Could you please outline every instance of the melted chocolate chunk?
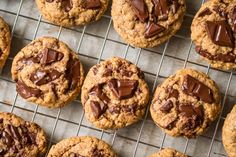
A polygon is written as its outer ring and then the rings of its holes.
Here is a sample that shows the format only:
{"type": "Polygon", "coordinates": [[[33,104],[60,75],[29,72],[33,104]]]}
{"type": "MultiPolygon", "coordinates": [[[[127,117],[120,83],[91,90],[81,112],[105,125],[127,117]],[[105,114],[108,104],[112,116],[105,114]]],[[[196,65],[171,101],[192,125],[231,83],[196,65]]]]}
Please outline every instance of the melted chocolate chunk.
{"type": "Polygon", "coordinates": [[[199,13],[198,17],[203,17],[207,15],[211,15],[212,13],[209,8],[205,8],[202,12],[199,13]]]}
{"type": "Polygon", "coordinates": [[[204,117],[204,113],[203,108],[202,106],[196,107],[194,105],[190,104],[183,104],[179,105],[177,110],[179,110],[177,111],[181,113],[179,115],[184,118],[184,120],[183,129],[188,130],[192,130],[196,128],[198,126],[202,124],[204,117]]]}
{"type": "Polygon", "coordinates": [[[91,101],[90,104],[91,109],[93,114],[96,119],[98,119],[101,115],[105,113],[107,109],[108,108],[106,104],[97,102],[98,101],[91,101]]]}
{"type": "Polygon", "coordinates": [[[113,79],[108,82],[108,86],[109,86],[112,92],[117,98],[122,99],[127,99],[133,97],[134,94],[138,86],[138,81],[134,80],[129,80],[125,79],[121,80],[113,79]]]}
{"type": "Polygon", "coordinates": [[[64,54],[55,50],[47,48],[45,48],[39,56],[41,58],[40,62],[44,65],[50,64],[54,62],[56,62],[62,60],[62,59],[64,56],[64,54]]]}
{"type": "Polygon", "coordinates": [[[74,90],[76,87],[79,81],[80,77],[80,63],[78,59],[73,59],[71,55],[70,58],[68,62],[67,61],[66,73],[65,71],[65,76],[68,81],[68,90],[74,90]]]}
{"type": "Polygon", "coordinates": [[[161,104],[160,111],[161,111],[165,113],[169,113],[170,111],[173,107],[173,102],[170,100],[165,101],[162,105],[161,104]]]}
{"type": "Polygon", "coordinates": [[[39,97],[43,96],[43,94],[41,90],[36,88],[29,87],[23,82],[18,80],[16,83],[16,90],[19,94],[20,95],[24,98],[27,99],[31,97],[39,97]]]}
{"type": "Polygon", "coordinates": [[[226,54],[221,54],[221,53],[214,55],[211,54],[205,50],[203,50],[200,46],[196,46],[196,52],[197,52],[204,57],[208,58],[209,60],[220,61],[227,63],[236,63],[236,55],[232,52],[230,52],[226,54]]]}
{"type": "Polygon", "coordinates": [[[28,58],[23,58],[20,60],[23,64],[30,65],[34,63],[40,63],[40,58],[36,57],[30,57],[28,58]]]}
{"type": "Polygon", "coordinates": [[[98,85],[92,88],[92,89],[89,94],[92,95],[94,95],[98,97],[103,103],[107,104],[111,101],[110,100],[106,95],[105,92],[104,94],[102,90],[103,86],[104,85],[99,84],[101,85],[98,85]]]}
{"type": "MultiPolygon", "coordinates": [[[[63,5],[61,5],[66,12],[69,12],[73,7],[73,1],[71,0],[56,0],[56,2],[59,3],[59,2],[63,5]]],[[[46,0],[46,2],[51,3],[55,1],[55,0],[46,0]]]]}
{"type": "Polygon", "coordinates": [[[154,4],[154,13],[156,17],[160,16],[167,15],[169,10],[169,4],[170,6],[169,1],[170,0],[152,0],[154,4]]]}
{"type": "Polygon", "coordinates": [[[61,76],[63,74],[57,71],[58,70],[51,69],[49,70],[38,70],[35,72],[31,74],[30,79],[33,83],[40,86],[41,85],[43,85],[55,80],[61,76]]]}
{"type": "Polygon", "coordinates": [[[212,90],[209,87],[202,83],[200,81],[189,75],[185,75],[187,76],[184,76],[183,84],[182,85],[182,89],[185,94],[197,97],[197,99],[199,99],[207,103],[212,103],[214,99],[213,96],[212,90]]]}
{"type": "Polygon", "coordinates": [[[84,3],[84,8],[89,9],[97,9],[101,7],[101,3],[100,0],[85,0],[84,3]]]}
{"type": "Polygon", "coordinates": [[[139,19],[141,22],[145,22],[149,17],[149,13],[148,12],[147,7],[144,0],[131,0],[131,4],[135,14],[139,19]]]}
{"type": "Polygon", "coordinates": [[[236,8],[235,6],[229,16],[232,21],[233,27],[233,32],[236,33],[236,8]]]}
{"type": "Polygon", "coordinates": [[[166,30],[165,29],[163,26],[162,26],[158,24],[152,23],[154,22],[149,22],[149,23],[146,28],[145,37],[146,38],[150,38],[166,30]]]}
{"type": "Polygon", "coordinates": [[[128,105],[122,106],[122,110],[127,113],[129,113],[135,115],[135,113],[137,110],[138,106],[135,104],[131,104],[133,105],[128,105]]]}
{"type": "Polygon", "coordinates": [[[178,99],[179,95],[179,94],[178,90],[171,88],[173,87],[168,87],[167,90],[168,95],[169,93],[168,98],[169,98],[173,97],[177,99],[178,99]]]}
{"type": "Polygon", "coordinates": [[[219,21],[215,22],[207,21],[206,24],[206,28],[208,35],[211,39],[213,43],[214,43],[221,46],[234,47],[234,40],[231,28],[230,27],[226,21],[219,21]]]}
{"type": "Polygon", "coordinates": [[[105,70],[102,76],[105,77],[112,76],[112,69],[105,69],[105,70]]]}
{"type": "Polygon", "coordinates": [[[225,18],[227,17],[226,11],[225,13],[225,9],[224,11],[220,6],[216,6],[212,9],[222,17],[226,17],[225,18]]]}
{"type": "Polygon", "coordinates": [[[120,108],[116,106],[111,106],[113,107],[109,107],[108,111],[112,114],[120,114],[120,108]]]}

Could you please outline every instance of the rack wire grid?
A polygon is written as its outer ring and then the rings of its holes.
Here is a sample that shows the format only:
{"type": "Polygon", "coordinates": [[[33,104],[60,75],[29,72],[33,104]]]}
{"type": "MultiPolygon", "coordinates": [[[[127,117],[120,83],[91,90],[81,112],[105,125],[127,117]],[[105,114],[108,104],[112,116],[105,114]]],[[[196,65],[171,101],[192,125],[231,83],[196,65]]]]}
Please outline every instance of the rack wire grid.
{"type": "Polygon", "coordinates": [[[30,0],[0,0],[0,15],[8,22],[11,27],[12,33],[12,42],[11,53],[3,70],[0,77],[0,110],[17,114],[27,120],[36,122],[45,130],[48,136],[49,143],[48,150],[50,146],[65,138],[78,135],[92,135],[104,140],[110,144],[120,156],[129,157],[145,157],[165,147],[171,147],[176,149],[191,156],[202,157],[217,157],[226,156],[222,145],[221,136],[221,131],[222,125],[227,114],[232,108],[235,101],[236,91],[235,84],[230,82],[236,81],[236,77],[234,71],[224,71],[211,68],[208,64],[201,60],[194,50],[194,46],[190,38],[190,27],[193,17],[204,1],[200,0],[193,1],[187,0],[187,11],[182,28],[177,34],[164,44],[158,47],[150,49],[145,49],[135,48],[123,42],[113,28],[109,9],[100,21],[87,26],[72,28],[64,28],[50,23],[44,20],[38,11],[34,1],[30,0]],[[70,47],[76,50],[87,72],[90,67],[104,59],[114,56],[119,56],[128,59],[140,67],[145,72],[145,76],[151,91],[153,93],[157,85],[177,70],[183,68],[193,68],[202,71],[204,71],[216,81],[222,93],[222,108],[220,116],[204,135],[199,136],[195,139],[175,138],[168,136],[157,127],[155,125],[151,119],[148,108],[143,120],[131,126],[117,130],[101,130],[91,125],[84,117],[84,114],[79,97],[69,105],[60,109],[49,109],[28,103],[18,96],[15,90],[15,83],[12,81],[10,71],[12,61],[16,53],[27,44],[40,36],[53,36],[69,44],[70,47]]]}

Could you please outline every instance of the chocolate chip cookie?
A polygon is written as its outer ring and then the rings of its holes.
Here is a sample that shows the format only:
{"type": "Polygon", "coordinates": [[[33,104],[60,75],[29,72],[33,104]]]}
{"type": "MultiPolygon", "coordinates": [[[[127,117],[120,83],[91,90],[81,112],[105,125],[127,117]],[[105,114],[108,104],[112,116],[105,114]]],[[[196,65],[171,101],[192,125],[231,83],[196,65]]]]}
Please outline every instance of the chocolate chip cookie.
{"type": "Polygon", "coordinates": [[[81,100],[85,111],[85,115],[89,121],[99,128],[108,129],[121,128],[127,126],[136,122],[142,118],[145,112],[147,105],[149,97],[149,93],[147,84],[144,80],[144,75],[142,71],[136,66],[130,62],[121,58],[114,57],[94,66],[90,69],[86,78],[84,84],[82,88],[81,100]]]}
{"type": "Polygon", "coordinates": [[[236,0],[212,0],[206,2],[200,9],[196,15],[193,21],[191,28],[192,34],[191,32],[191,37],[196,46],[196,52],[202,56],[202,58],[209,62],[213,67],[227,70],[232,69],[236,69],[236,51],[235,47],[236,27],[236,0]]]}
{"type": "Polygon", "coordinates": [[[48,157],[57,157],[61,156],[66,157],[117,157],[116,153],[115,153],[109,145],[105,142],[94,137],[88,136],[83,136],[79,137],[72,137],[61,141],[52,147],[49,152],[48,157]]]}
{"type": "Polygon", "coordinates": [[[148,157],[187,157],[187,155],[183,155],[185,154],[179,152],[174,149],[170,148],[167,148],[163,149],[160,151],[154,154],[153,154],[150,156],[148,157]]]}
{"type": "Polygon", "coordinates": [[[166,41],[177,32],[181,26],[186,8],[185,4],[185,0],[113,0],[112,7],[112,16],[114,23],[114,28],[125,41],[130,44],[134,46],[143,48],[156,46],[166,41]]]}
{"type": "Polygon", "coordinates": [[[226,119],[224,123],[222,134],[222,139],[224,147],[226,151],[229,156],[230,157],[235,157],[236,155],[236,105],[235,105],[231,112],[231,113],[228,114],[226,119]]]}
{"type": "Polygon", "coordinates": [[[19,157],[17,156],[25,157],[29,157],[27,156],[34,157],[41,156],[45,153],[46,149],[46,137],[45,133],[37,124],[30,122],[28,122],[17,116],[13,114],[4,112],[0,112],[0,156],[3,157],[19,157]]]}
{"type": "Polygon", "coordinates": [[[0,69],[2,69],[10,52],[11,38],[9,27],[2,17],[0,17],[0,69]]]}
{"type": "Polygon", "coordinates": [[[33,102],[37,104],[51,108],[55,108],[62,107],[66,105],[71,101],[75,99],[79,93],[83,82],[84,76],[83,68],[81,63],[76,53],[73,51],[64,43],[55,38],[48,37],[44,37],[33,41],[19,52],[14,58],[11,71],[13,80],[16,82],[16,90],[20,96],[28,101],[33,102]]]}
{"type": "Polygon", "coordinates": [[[150,109],[151,115],[155,123],[161,128],[168,134],[174,136],[184,136],[190,138],[194,137],[203,133],[208,128],[209,124],[217,118],[219,114],[221,106],[220,103],[220,94],[217,86],[214,81],[209,78],[206,74],[190,69],[182,69],[184,70],[179,70],[176,74],[171,76],[167,79],[160,85],[157,88],[154,95],[150,109]]]}
{"type": "Polygon", "coordinates": [[[107,9],[109,1],[110,0],[36,0],[37,5],[40,11],[44,18],[51,22],[59,25],[68,27],[80,25],[85,25],[92,22],[99,20],[104,13],[107,9]]]}

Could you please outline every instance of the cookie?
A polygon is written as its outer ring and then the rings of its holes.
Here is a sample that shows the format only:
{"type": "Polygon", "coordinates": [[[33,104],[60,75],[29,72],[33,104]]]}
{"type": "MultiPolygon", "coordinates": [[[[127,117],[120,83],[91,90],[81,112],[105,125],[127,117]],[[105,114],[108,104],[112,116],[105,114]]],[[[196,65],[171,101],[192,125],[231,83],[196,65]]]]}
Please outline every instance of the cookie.
{"type": "Polygon", "coordinates": [[[0,17],[0,69],[2,69],[7,59],[10,52],[11,41],[11,37],[9,27],[2,17],[0,17]]]}
{"type": "Polygon", "coordinates": [[[89,70],[88,74],[85,79],[82,89],[81,100],[85,111],[85,115],[89,121],[99,128],[106,129],[110,129],[121,128],[127,126],[136,122],[142,118],[145,112],[147,105],[149,97],[149,92],[147,84],[145,83],[144,76],[143,72],[135,65],[128,61],[118,57],[114,57],[94,66],[89,70]]]}
{"type": "Polygon", "coordinates": [[[55,38],[49,37],[43,37],[33,41],[28,45],[21,50],[14,58],[11,71],[13,80],[16,82],[16,90],[20,96],[28,101],[44,106],[51,108],[57,108],[62,107],[66,105],[77,97],[80,92],[84,77],[83,67],[76,53],[73,51],[64,43],[55,38]]]}
{"type": "Polygon", "coordinates": [[[236,0],[212,0],[206,2],[200,9],[194,18],[191,28],[191,37],[196,46],[196,52],[201,55],[202,58],[211,64],[212,67],[218,68],[226,70],[232,69],[236,69],[236,51],[235,46],[236,24],[236,0]]]}
{"type": "Polygon", "coordinates": [[[150,47],[154,47],[161,44],[166,41],[172,36],[179,30],[183,20],[184,15],[186,8],[185,4],[185,0],[113,0],[112,7],[112,16],[114,24],[114,28],[118,33],[125,41],[133,46],[144,48],[150,47]]]}
{"type": "Polygon", "coordinates": [[[46,135],[44,131],[36,124],[32,122],[28,122],[17,116],[13,114],[4,112],[0,112],[0,156],[3,157],[11,157],[15,156],[15,157],[19,156],[26,157],[28,156],[33,157],[42,156],[46,151],[46,135]]]}
{"type": "Polygon", "coordinates": [[[88,136],[82,136],[80,137],[72,137],[61,141],[55,145],[53,145],[48,154],[48,157],[56,157],[60,156],[65,157],[117,157],[116,153],[115,153],[109,145],[105,142],[94,137],[88,136]]]}
{"type": "Polygon", "coordinates": [[[184,69],[182,70],[178,70],[176,74],[171,76],[165,80],[162,84],[157,87],[154,95],[150,109],[151,115],[155,123],[168,134],[172,136],[184,136],[188,138],[192,138],[205,132],[211,122],[215,120],[218,116],[220,112],[221,107],[220,102],[220,94],[217,86],[214,81],[209,78],[206,74],[190,69],[184,69]]]}
{"type": "Polygon", "coordinates": [[[170,148],[167,148],[163,149],[160,151],[154,154],[153,154],[150,156],[148,157],[187,157],[187,155],[183,155],[185,154],[179,152],[174,149],[170,148]]]}
{"type": "Polygon", "coordinates": [[[68,27],[80,25],[85,25],[92,22],[99,20],[107,9],[109,1],[110,0],[36,0],[37,5],[41,13],[44,18],[51,22],[59,25],[68,27]]]}
{"type": "Polygon", "coordinates": [[[230,157],[235,157],[236,155],[236,105],[235,105],[231,112],[231,113],[228,114],[226,120],[225,120],[222,132],[222,139],[224,147],[226,151],[229,156],[230,157]]]}

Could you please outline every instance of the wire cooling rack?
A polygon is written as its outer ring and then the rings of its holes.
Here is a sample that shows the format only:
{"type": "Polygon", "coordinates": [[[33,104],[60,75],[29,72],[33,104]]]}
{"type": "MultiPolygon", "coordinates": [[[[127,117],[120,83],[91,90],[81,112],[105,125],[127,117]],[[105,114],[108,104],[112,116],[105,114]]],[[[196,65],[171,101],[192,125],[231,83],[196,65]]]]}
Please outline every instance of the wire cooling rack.
{"type": "Polygon", "coordinates": [[[150,49],[145,49],[135,48],[123,42],[114,30],[112,24],[112,20],[109,9],[100,21],[87,26],[76,28],[65,28],[51,24],[44,20],[38,11],[34,1],[30,0],[0,0],[0,15],[8,22],[11,27],[12,35],[12,48],[11,53],[3,70],[0,77],[0,110],[14,113],[26,119],[37,123],[47,132],[49,143],[49,150],[51,145],[65,138],[78,135],[90,135],[95,136],[106,141],[118,152],[119,156],[130,157],[145,157],[165,147],[172,147],[191,156],[204,157],[217,157],[226,156],[221,141],[221,129],[226,115],[231,109],[235,102],[234,98],[236,95],[235,85],[236,77],[234,72],[217,70],[212,68],[200,59],[198,55],[194,52],[194,46],[190,38],[190,26],[194,15],[204,1],[199,0],[193,1],[187,0],[187,11],[182,28],[177,34],[164,44],[156,48],[150,49]],[[205,134],[200,136],[195,139],[175,138],[169,136],[156,127],[150,117],[148,109],[143,119],[138,123],[123,129],[106,131],[98,129],[91,125],[84,117],[84,113],[79,98],[66,107],[59,109],[49,109],[28,103],[19,97],[15,90],[15,85],[11,78],[10,69],[12,60],[17,52],[28,43],[40,36],[53,36],[67,43],[76,51],[85,67],[86,71],[93,65],[103,60],[112,56],[119,56],[128,59],[143,69],[152,94],[156,86],[171,74],[181,68],[192,68],[204,71],[212,77],[216,81],[220,88],[222,93],[222,110],[220,116],[205,134]]]}

